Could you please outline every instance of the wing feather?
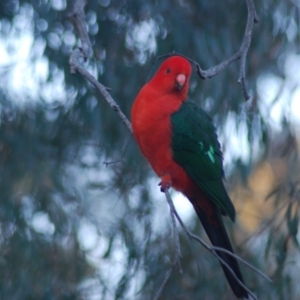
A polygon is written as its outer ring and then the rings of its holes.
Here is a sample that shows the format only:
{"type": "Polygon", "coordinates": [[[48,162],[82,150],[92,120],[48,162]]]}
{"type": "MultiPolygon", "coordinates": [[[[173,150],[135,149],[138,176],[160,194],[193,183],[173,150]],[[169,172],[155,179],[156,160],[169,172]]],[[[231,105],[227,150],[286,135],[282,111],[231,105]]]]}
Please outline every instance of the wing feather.
{"type": "Polygon", "coordinates": [[[181,105],[180,109],[171,115],[172,133],[172,145],[173,157],[176,162],[181,165],[214,204],[220,209],[222,213],[228,215],[234,222],[235,216],[235,209],[227,193],[223,183],[224,172],[223,169],[223,158],[220,145],[217,137],[216,130],[211,119],[198,105],[189,99],[181,105]]]}

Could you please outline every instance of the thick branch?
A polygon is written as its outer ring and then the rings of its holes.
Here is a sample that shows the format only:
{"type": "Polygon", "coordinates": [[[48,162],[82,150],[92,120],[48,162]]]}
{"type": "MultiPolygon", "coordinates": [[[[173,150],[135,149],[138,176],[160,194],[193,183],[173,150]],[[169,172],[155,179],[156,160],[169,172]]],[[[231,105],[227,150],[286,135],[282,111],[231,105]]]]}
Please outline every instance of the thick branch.
{"type": "Polygon", "coordinates": [[[94,76],[92,75],[84,68],[81,65],[82,60],[86,60],[89,56],[91,52],[91,45],[89,37],[87,31],[85,23],[85,17],[84,8],[87,2],[86,0],[76,0],[74,4],[73,10],[70,16],[78,31],[79,36],[81,41],[81,48],[74,49],[71,55],[69,61],[71,73],[79,72],[84,78],[94,85],[97,89],[103,96],[106,101],[110,106],[118,115],[122,121],[129,129],[132,133],[132,128],[131,124],[127,118],[123,113],[117,104],[108,92],[105,86],[98,82],[94,76]]]}

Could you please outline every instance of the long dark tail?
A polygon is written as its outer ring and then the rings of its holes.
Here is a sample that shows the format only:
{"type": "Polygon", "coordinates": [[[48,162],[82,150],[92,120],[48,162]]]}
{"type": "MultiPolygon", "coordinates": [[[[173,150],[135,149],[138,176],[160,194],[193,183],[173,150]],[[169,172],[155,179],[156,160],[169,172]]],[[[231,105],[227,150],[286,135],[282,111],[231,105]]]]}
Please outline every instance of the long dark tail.
{"type": "MultiPolygon", "coordinates": [[[[204,210],[202,205],[199,205],[198,201],[190,199],[205,230],[212,244],[217,247],[221,247],[234,253],[233,249],[228,236],[219,210],[212,205],[214,204],[208,203],[214,207],[210,207],[210,212],[206,209],[204,210]],[[213,214],[209,213],[213,210],[213,214]]],[[[234,293],[239,299],[244,297],[248,299],[248,292],[240,284],[226,266],[221,264],[222,267],[228,282],[231,288],[234,293]]],[[[236,258],[225,253],[220,251],[216,251],[219,256],[226,262],[233,271],[238,279],[243,283],[244,283],[242,275],[236,258]]]]}

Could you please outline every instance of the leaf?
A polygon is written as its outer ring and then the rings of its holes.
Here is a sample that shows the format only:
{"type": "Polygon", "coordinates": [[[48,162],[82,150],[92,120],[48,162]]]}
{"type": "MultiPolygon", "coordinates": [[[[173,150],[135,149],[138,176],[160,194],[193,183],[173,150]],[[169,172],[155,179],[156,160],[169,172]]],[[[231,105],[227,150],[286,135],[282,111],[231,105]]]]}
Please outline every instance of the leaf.
{"type": "Polygon", "coordinates": [[[295,210],[294,216],[292,216],[293,212],[293,202],[290,202],[286,213],[287,223],[288,228],[290,236],[291,236],[292,240],[297,247],[299,248],[299,244],[297,238],[298,229],[299,221],[297,210],[295,210]]]}

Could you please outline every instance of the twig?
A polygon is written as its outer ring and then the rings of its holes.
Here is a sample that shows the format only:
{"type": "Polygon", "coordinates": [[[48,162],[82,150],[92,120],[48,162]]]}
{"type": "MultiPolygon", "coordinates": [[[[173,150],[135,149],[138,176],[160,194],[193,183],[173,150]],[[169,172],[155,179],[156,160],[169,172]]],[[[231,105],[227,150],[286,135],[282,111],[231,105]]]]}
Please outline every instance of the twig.
{"type": "MultiPolygon", "coordinates": [[[[176,247],[175,255],[174,259],[170,268],[167,272],[163,281],[153,299],[153,300],[157,300],[159,297],[171,274],[175,266],[178,264],[180,272],[181,274],[182,272],[182,268],[180,262],[181,252],[180,248],[179,233],[177,229],[175,215],[173,212],[172,207],[173,206],[169,203],[171,220],[172,220],[172,224],[174,239],[175,249],[176,247]]],[[[167,201],[169,202],[169,198],[167,196],[167,201]]]]}
{"type": "MultiPolygon", "coordinates": [[[[232,256],[248,267],[253,270],[266,280],[270,282],[271,283],[273,282],[269,277],[249,263],[234,253],[233,253],[226,249],[219,247],[213,246],[209,246],[211,250],[213,250],[223,252],[231,256],[232,256]]],[[[197,236],[192,234],[193,238],[193,239],[197,240],[200,238],[197,236]]]]}
{"type": "Polygon", "coordinates": [[[253,0],[246,0],[248,12],[247,23],[246,27],[245,32],[241,46],[238,52],[228,59],[224,61],[218,65],[209,69],[205,71],[202,70],[198,64],[197,68],[197,72],[200,77],[204,79],[212,77],[216,75],[231,63],[236,60],[240,59],[240,73],[238,81],[242,86],[242,90],[245,98],[247,101],[250,97],[247,91],[245,83],[245,66],[246,56],[249,49],[252,37],[253,28],[254,24],[258,22],[257,16],[253,0]]]}
{"type": "Polygon", "coordinates": [[[103,164],[107,167],[110,165],[116,164],[121,162],[122,160],[122,158],[112,161],[107,161],[109,162],[104,161],[103,164]]]}
{"type": "Polygon", "coordinates": [[[228,254],[233,256],[255,271],[264,278],[268,280],[268,281],[272,281],[269,278],[260,271],[253,266],[252,266],[241,258],[227,250],[222,248],[211,246],[210,246],[204,242],[201,238],[191,233],[187,228],[181,219],[174,205],[170,195],[168,191],[166,189],[165,193],[167,200],[168,203],[174,215],[175,215],[181,226],[185,232],[190,238],[195,240],[200,243],[203,247],[213,254],[220,262],[222,264],[228,269],[239,283],[253,298],[253,299],[257,299],[257,298],[237,277],[233,271],[227,263],[218,255],[216,251],[222,251],[228,254]]]}
{"type": "Polygon", "coordinates": [[[162,291],[170,276],[172,272],[174,265],[167,271],[167,273],[161,285],[156,293],[154,298],[153,299],[153,300],[157,300],[159,298],[162,291]]]}
{"type": "Polygon", "coordinates": [[[75,0],[72,11],[69,15],[70,19],[72,20],[75,27],[77,28],[81,42],[81,46],[80,49],[82,53],[82,56],[85,60],[89,58],[92,49],[90,40],[88,35],[87,28],[85,22],[85,14],[84,9],[87,3],[87,0],[75,0]]]}
{"type": "MultiPolygon", "coordinates": [[[[180,248],[179,233],[177,229],[175,216],[172,210],[172,208],[170,205],[170,215],[172,220],[173,230],[174,239],[176,248],[175,255],[174,264],[178,263],[180,271],[181,274],[182,272],[182,270],[180,262],[181,252],[180,248]]],[[[168,197],[167,200],[168,201],[169,201],[168,197]]]]}
{"type": "Polygon", "coordinates": [[[106,101],[110,106],[118,115],[121,119],[122,121],[129,129],[132,133],[132,128],[131,124],[127,118],[123,113],[119,107],[118,105],[107,91],[105,87],[100,83],[86,70],[79,64],[78,59],[78,54],[79,50],[75,49],[72,53],[69,61],[71,68],[72,69],[76,70],[78,72],[86,79],[96,87],[98,91],[102,94],[106,101]]]}
{"type": "Polygon", "coordinates": [[[189,237],[197,241],[206,248],[209,252],[218,251],[223,252],[235,258],[248,267],[253,270],[266,280],[272,283],[273,282],[269,277],[249,263],[237,255],[224,248],[219,247],[215,246],[210,246],[203,241],[199,236],[195,235],[188,230],[181,219],[175,207],[169,194],[167,195],[166,193],[166,197],[170,207],[170,211],[174,214],[180,223],[182,227],[189,237]]]}
{"type": "Polygon", "coordinates": [[[245,70],[246,56],[248,52],[251,42],[253,30],[254,23],[258,23],[258,20],[253,0],[246,0],[248,12],[247,22],[245,31],[241,46],[239,50],[232,56],[226,60],[217,65],[206,70],[202,70],[199,64],[195,61],[175,52],[173,53],[160,56],[159,58],[167,57],[175,55],[179,55],[187,59],[196,66],[196,70],[199,77],[203,79],[211,78],[215,76],[233,62],[240,59],[240,69],[238,82],[241,84],[243,94],[245,99],[249,101],[250,97],[246,87],[245,80],[245,70]]]}
{"type": "Polygon", "coordinates": [[[123,160],[123,156],[124,157],[129,145],[132,138],[132,134],[131,134],[122,152],[122,154],[121,158],[120,158],[116,160],[107,162],[103,162],[103,164],[107,167],[112,164],[118,163],[122,161],[123,160]]]}
{"type": "Polygon", "coordinates": [[[78,30],[79,36],[82,44],[81,48],[74,49],[71,55],[69,61],[71,73],[79,73],[87,80],[95,86],[98,91],[102,94],[106,101],[110,106],[118,115],[122,121],[129,129],[132,133],[132,128],[131,124],[127,118],[123,113],[117,104],[108,92],[105,86],[98,82],[94,76],[89,73],[86,69],[82,67],[80,63],[82,60],[86,60],[89,56],[91,51],[91,46],[87,31],[85,24],[85,19],[84,8],[87,2],[86,0],[76,0],[74,4],[73,10],[70,15],[75,25],[78,30]]]}

